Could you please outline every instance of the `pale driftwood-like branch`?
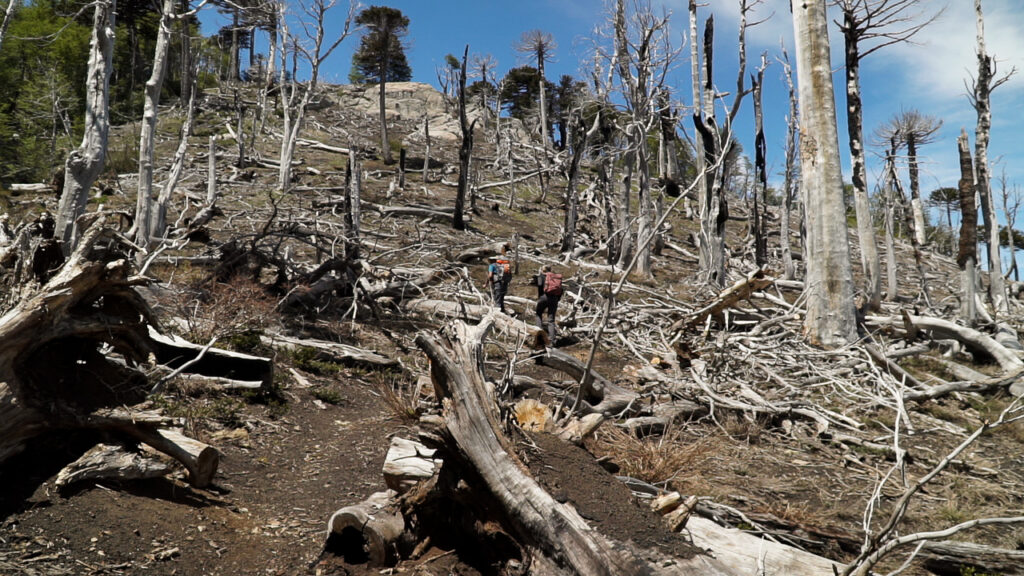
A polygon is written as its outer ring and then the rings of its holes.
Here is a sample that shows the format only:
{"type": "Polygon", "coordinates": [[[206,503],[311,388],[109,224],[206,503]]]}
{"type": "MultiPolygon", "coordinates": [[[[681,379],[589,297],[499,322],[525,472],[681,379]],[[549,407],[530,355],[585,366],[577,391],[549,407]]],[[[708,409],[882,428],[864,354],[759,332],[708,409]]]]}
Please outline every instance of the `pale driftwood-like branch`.
{"type": "Polygon", "coordinates": [[[261,342],[276,349],[292,351],[302,348],[314,349],[323,359],[340,363],[351,362],[378,367],[396,367],[400,365],[399,361],[374,352],[345,344],[316,339],[305,339],[292,337],[277,333],[269,336],[261,336],[261,342]]]}
{"type": "Polygon", "coordinates": [[[674,323],[667,331],[672,332],[689,329],[704,323],[709,316],[717,318],[721,315],[723,311],[750,297],[754,293],[760,291],[773,284],[774,279],[767,277],[762,270],[758,269],[748,274],[746,278],[738,281],[728,288],[722,291],[716,299],[696,312],[674,323]]]}
{"type": "Polygon", "coordinates": [[[54,484],[58,487],[63,487],[76,482],[95,480],[129,480],[155,478],[166,475],[172,468],[168,463],[118,445],[99,444],[83,454],[79,459],[63,468],[58,474],[54,484]]]}
{"type": "MultiPolygon", "coordinates": [[[[936,339],[955,339],[972,351],[983,354],[997,362],[1005,372],[1018,372],[1024,369],[1024,362],[1012,351],[1000,344],[993,338],[976,330],[943,319],[923,316],[908,316],[910,321],[917,329],[930,331],[936,339]]],[[[904,331],[904,318],[893,316],[869,316],[865,319],[869,326],[886,327],[899,332],[904,331]]]]}

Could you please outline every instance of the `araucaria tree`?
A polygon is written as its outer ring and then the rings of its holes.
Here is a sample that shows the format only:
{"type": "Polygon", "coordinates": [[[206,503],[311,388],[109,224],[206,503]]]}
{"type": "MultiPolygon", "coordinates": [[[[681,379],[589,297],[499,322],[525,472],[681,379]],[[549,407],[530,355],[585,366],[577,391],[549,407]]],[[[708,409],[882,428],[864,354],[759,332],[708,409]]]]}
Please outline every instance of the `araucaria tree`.
{"type": "Polygon", "coordinates": [[[923,114],[915,109],[902,111],[880,127],[875,133],[878,145],[891,147],[894,154],[898,148],[906,147],[910,179],[911,207],[913,214],[914,236],[917,244],[923,246],[927,241],[925,230],[927,222],[920,190],[918,147],[934,142],[935,136],[942,125],[942,121],[933,116],[923,114]]]}
{"type": "Polygon", "coordinates": [[[807,238],[805,249],[806,266],[805,287],[807,306],[804,329],[810,341],[825,346],[838,346],[853,342],[857,337],[852,275],[846,225],[834,95],[831,72],[825,0],[807,0],[792,3],[800,106],[800,134],[801,186],[806,214],[805,219],[807,238]]]}
{"type": "Polygon", "coordinates": [[[389,164],[393,162],[387,135],[386,108],[386,83],[407,81],[411,79],[412,73],[406,58],[403,40],[407,34],[410,21],[400,10],[384,6],[372,6],[361,11],[356,18],[356,23],[364,29],[359,48],[352,56],[352,70],[348,79],[354,83],[379,83],[379,115],[382,160],[389,164]]]}
{"type": "Polygon", "coordinates": [[[554,51],[558,46],[551,34],[540,30],[531,30],[523,33],[520,41],[515,45],[515,49],[520,52],[532,56],[536,61],[536,66],[540,79],[539,91],[540,117],[542,144],[546,149],[550,142],[548,129],[547,108],[547,94],[545,72],[545,63],[552,60],[554,51]]]}
{"type": "Polygon", "coordinates": [[[863,107],[860,92],[859,66],[862,59],[881,48],[908,40],[936,17],[932,17],[921,23],[911,25],[912,17],[907,11],[921,4],[921,0],[831,0],[841,10],[842,22],[836,22],[844,37],[846,80],[848,138],[851,156],[853,191],[862,264],[867,278],[868,305],[873,308],[879,307],[881,289],[881,270],[870,210],[865,162],[863,130],[863,107]],[[867,48],[862,47],[866,43],[873,43],[867,48]]]}

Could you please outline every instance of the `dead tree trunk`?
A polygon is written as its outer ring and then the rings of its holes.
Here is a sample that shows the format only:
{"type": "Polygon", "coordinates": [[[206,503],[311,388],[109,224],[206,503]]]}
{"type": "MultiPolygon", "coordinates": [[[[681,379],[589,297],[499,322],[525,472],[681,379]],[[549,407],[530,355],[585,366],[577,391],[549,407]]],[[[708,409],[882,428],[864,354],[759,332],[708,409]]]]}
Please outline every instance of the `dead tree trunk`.
{"type": "Polygon", "coordinates": [[[991,187],[987,154],[991,128],[991,92],[1010,78],[1014,71],[997,79],[995,59],[985,51],[984,24],[981,0],[975,0],[977,39],[978,76],[974,84],[973,93],[970,97],[977,114],[977,122],[975,134],[975,186],[981,200],[981,208],[984,219],[989,258],[990,297],[994,313],[1001,316],[1008,314],[1009,308],[1002,273],[1002,266],[999,251],[999,226],[996,220],[995,205],[991,187]]]}
{"type": "Polygon", "coordinates": [[[159,100],[165,76],[172,22],[174,15],[176,0],[164,0],[158,25],[157,36],[151,75],[145,86],[145,101],[140,133],[138,190],[135,220],[136,233],[135,240],[140,247],[147,250],[153,237],[152,205],[153,161],[159,100]]]}
{"type": "Polygon", "coordinates": [[[973,326],[977,320],[976,295],[977,285],[976,270],[977,258],[977,209],[975,201],[976,191],[974,179],[973,159],[970,150],[967,132],[963,129],[958,139],[958,147],[961,175],[958,185],[960,199],[961,223],[957,262],[961,270],[961,301],[960,316],[969,326],[973,326]]]}
{"type": "Polygon", "coordinates": [[[795,196],[796,165],[796,138],[798,130],[797,103],[796,94],[792,77],[792,71],[787,52],[783,51],[783,66],[789,94],[789,109],[785,147],[785,171],[783,189],[783,202],[780,226],[780,240],[785,280],[792,280],[795,276],[795,272],[790,243],[790,226],[792,211],[792,203],[795,196]]]}
{"type": "Polygon", "coordinates": [[[471,124],[468,120],[466,110],[466,84],[468,49],[466,44],[462,61],[459,80],[459,112],[462,140],[459,151],[460,170],[453,222],[453,227],[457,230],[465,230],[466,226],[464,218],[464,213],[466,196],[469,191],[469,175],[473,145],[473,130],[475,126],[476,120],[471,124]]]}
{"type": "Polygon", "coordinates": [[[753,188],[753,210],[751,224],[754,239],[755,251],[755,263],[758,268],[764,267],[767,263],[767,247],[759,201],[759,195],[761,203],[765,203],[765,197],[767,190],[766,155],[766,146],[763,126],[762,103],[762,91],[764,72],[767,66],[767,60],[766,55],[762,55],[762,63],[758,71],[757,76],[752,79],[754,112],[755,116],[755,184],[753,188]]]}
{"type": "Polygon", "coordinates": [[[80,232],[76,227],[76,219],[84,213],[90,188],[104,166],[109,127],[108,92],[113,59],[114,31],[114,0],[101,0],[96,3],[88,64],[86,95],[85,130],[80,146],[69,154],[65,164],[65,183],[58,209],[56,224],[56,238],[64,243],[64,254],[70,254],[76,242],[80,232]]]}
{"type": "Polygon", "coordinates": [[[852,276],[843,198],[843,191],[830,62],[825,0],[812,0],[792,6],[797,50],[797,62],[801,107],[801,124],[800,147],[807,243],[805,252],[808,256],[805,284],[808,298],[805,331],[812,342],[827,346],[835,346],[855,341],[857,336],[852,276]]]}
{"type": "MultiPolygon", "coordinates": [[[[184,124],[182,125],[180,139],[168,177],[159,193],[153,213],[153,223],[151,227],[153,236],[162,238],[166,236],[167,226],[167,215],[170,201],[181,175],[183,169],[188,147],[188,140],[191,135],[195,112],[196,88],[193,82],[187,106],[188,110],[184,124]]],[[[183,75],[189,75],[188,70],[183,75]]]]}

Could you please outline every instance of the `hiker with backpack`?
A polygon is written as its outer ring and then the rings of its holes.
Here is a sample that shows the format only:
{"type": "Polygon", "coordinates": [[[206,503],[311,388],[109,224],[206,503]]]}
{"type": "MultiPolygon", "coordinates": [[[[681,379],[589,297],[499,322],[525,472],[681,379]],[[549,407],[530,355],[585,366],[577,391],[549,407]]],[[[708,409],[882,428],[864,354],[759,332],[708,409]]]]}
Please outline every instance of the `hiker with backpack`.
{"type": "Polygon", "coordinates": [[[548,314],[547,331],[550,341],[554,343],[556,327],[555,323],[558,304],[563,293],[562,282],[562,274],[553,272],[550,265],[545,265],[534,279],[538,290],[538,297],[536,307],[537,324],[542,330],[546,328],[543,318],[545,310],[548,314]]]}
{"type": "Polygon", "coordinates": [[[493,301],[499,308],[502,313],[507,313],[504,304],[504,299],[512,276],[510,262],[502,257],[498,256],[493,256],[489,258],[488,274],[484,286],[485,289],[490,287],[493,301]]]}

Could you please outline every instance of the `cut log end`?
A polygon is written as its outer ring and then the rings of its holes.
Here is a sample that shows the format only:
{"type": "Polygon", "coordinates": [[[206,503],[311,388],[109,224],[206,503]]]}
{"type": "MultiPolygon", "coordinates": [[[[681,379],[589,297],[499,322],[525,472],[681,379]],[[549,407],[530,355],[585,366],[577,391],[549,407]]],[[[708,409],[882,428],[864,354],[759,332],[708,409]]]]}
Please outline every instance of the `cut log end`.
{"type": "Polygon", "coordinates": [[[393,565],[399,557],[397,548],[399,539],[405,529],[405,522],[401,514],[391,511],[391,501],[397,494],[394,490],[374,493],[366,500],[358,504],[341,508],[332,515],[328,523],[328,538],[325,551],[341,557],[349,564],[361,564],[367,562],[374,566],[384,566],[393,565]]]}

